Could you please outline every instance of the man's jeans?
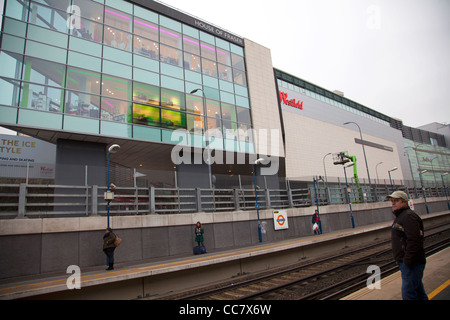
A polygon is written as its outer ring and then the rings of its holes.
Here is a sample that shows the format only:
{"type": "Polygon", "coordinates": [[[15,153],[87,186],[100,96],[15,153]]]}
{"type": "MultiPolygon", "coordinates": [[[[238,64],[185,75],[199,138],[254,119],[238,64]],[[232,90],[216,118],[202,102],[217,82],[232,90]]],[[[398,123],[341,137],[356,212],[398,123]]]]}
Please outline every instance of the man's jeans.
{"type": "Polygon", "coordinates": [[[428,300],[428,297],[425,291],[422,280],[425,267],[425,264],[417,264],[412,267],[408,267],[403,263],[399,263],[400,268],[402,276],[402,296],[403,300],[428,300]]]}

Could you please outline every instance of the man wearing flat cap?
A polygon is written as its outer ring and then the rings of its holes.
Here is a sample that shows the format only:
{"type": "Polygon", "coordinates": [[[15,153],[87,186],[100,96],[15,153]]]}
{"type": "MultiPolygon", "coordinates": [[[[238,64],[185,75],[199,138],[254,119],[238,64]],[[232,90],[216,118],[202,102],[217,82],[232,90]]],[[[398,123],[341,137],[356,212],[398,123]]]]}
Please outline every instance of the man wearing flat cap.
{"type": "Polygon", "coordinates": [[[400,268],[402,276],[402,296],[403,300],[428,300],[428,296],[425,292],[422,280],[426,262],[424,247],[424,229],[422,220],[415,212],[410,209],[408,202],[408,197],[406,193],[402,191],[395,191],[393,194],[387,197],[391,202],[393,213],[396,217],[392,226],[392,235],[391,233],[393,255],[400,268]]]}

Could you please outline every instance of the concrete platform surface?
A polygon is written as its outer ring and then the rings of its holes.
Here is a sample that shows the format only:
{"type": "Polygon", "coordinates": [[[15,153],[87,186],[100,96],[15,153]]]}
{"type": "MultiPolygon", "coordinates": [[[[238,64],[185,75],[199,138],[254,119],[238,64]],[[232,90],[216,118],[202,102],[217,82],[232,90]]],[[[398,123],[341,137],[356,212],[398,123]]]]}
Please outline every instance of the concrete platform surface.
{"type": "MultiPolygon", "coordinates": [[[[427,258],[427,263],[424,274],[423,283],[430,300],[450,300],[450,248],[448,248],[427,258]]],[[[380,290],[364,288],[340,300],[402,300],[401,289],[402,284],[401,273],[400,271],[381,280],[381,288],[380,290]]]]}

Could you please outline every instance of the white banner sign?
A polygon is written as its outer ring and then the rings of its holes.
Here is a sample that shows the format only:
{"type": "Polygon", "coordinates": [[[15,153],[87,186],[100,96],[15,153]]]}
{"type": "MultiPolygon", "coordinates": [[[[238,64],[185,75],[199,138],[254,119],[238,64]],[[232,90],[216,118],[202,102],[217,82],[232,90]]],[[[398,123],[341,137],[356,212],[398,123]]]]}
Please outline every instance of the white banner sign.
{"type": "Polygon", "coordinates": [[[50,179],[54,178],[56,154],[56,146],[52,144],[36,139],[30,137],[26,137],[10,135],[0,135],[0,177],[17,178],[26,178],[28,173],[28,178],[45,178],[50,179]]]}
{"type": "Polygon", "coordinates": [[[287,213],[286,211],[276,210],[278,211],[273,211],[274,222],[274,226],[275,230],[285,230],[289,228],[288,225],[288,218],[287,213]]]}

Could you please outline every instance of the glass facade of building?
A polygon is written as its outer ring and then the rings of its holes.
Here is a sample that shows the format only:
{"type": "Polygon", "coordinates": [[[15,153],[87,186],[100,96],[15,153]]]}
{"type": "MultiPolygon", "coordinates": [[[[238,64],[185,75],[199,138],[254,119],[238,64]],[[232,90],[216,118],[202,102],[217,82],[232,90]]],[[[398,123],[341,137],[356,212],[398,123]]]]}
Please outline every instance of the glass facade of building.
{"type": "MultiPolygon", "coordinates": [[[[247,134],[238,135],[252,128],[251,111],[246,76],[244,48],[190,26],[131,3],[119,0],[8,0],[5,2],[0,59],[0,107],[3,123],[91,134],[169,143],[178,143],[170,138],[174,129],[186,129],[192,136],[204,136],[208,129],[219,129],[223,134],[223,146],[225,150],[240,152],[253,152],[253,144],[247,134]],[[227,129],[237,134],[226,136],[227,129]]],[[[196,147],[205,147],[205,141],[191,138],[197,143],[196,147]]]]}

